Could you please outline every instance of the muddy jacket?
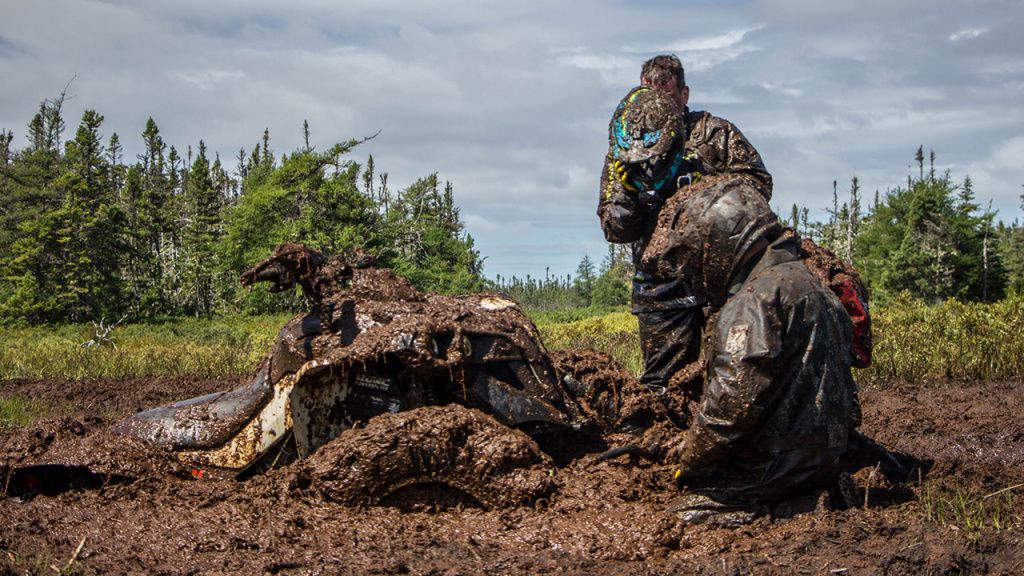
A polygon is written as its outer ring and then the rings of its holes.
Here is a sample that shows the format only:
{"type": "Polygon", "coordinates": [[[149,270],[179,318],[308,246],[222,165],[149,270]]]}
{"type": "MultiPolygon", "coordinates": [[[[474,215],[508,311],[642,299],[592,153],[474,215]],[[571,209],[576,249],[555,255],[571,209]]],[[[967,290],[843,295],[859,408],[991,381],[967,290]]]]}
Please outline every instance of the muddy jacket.
{"type": "Polygon", "coordinates": [[[687,109],[685,115],[687,128],[686,153],[695,155],[700,161],[703,174],[728,174],[741,176],[764,196],[767,201],[771,199],[773,185],[771,176],[766,169],[760,155],[738,128],[728,121],[704,111],[691,111],[687,109]]]}
{"type": "Polygon", "coordinates": [[[824,485],[834,476],[838,458],[846,451],[849,433],[859,419],[856,386],[850,372],[851,321],[834,294],[823,287],[799,259],[799,239],[783,237],[770,244],[744,280],[722,306],[713,326],[707,353],[708,363],[703,401],[680,449],[681,473],[687,485],[724,503],[741,504],[778,501],[804,489],[824,485]]]}
{"type": "MultiPolygon", "coordinates": [[[[610,160],[606,157],[601,179],[601,191],[598,214],[605,237],[610,243],[632,243],[633,263],[637,273],[634,281],[633,300],[634,312],[646,312],[699,306],[703,303],[692,287],[692,271],[660,261],[659,247],[648,247],[666,202],[663,196],[627,191],[616,178],[608,176],[610,160]]],[[[759,191],[769,201],[772,193],[772,178],[765,168],[759,154],[738,129],[728,121],[705,112],[695,112],[687,110],[685,114],[685,151],[692,159],[682,172],[697,171],[704,175],[736,175],[759,191]]],[[[671,224],[671,218],[661,217],[662,222],[671,224]]]]}

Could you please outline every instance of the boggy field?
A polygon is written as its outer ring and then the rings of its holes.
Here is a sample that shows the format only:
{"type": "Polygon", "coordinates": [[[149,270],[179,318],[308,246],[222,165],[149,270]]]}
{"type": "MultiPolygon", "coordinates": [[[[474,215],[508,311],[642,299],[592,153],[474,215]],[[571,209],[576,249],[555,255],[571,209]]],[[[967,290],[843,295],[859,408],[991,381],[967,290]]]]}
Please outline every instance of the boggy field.
{"type": "MultiPolygon", "coordinates": [[[[906,487],[892,486],[868,468],[857,473],[858,486],[866,489],[866,509],[815,512],[779,524],[763,519],[742,528],[683,527],[666,508],[676,495],[669,480],[672,469],[625,456],[599,463],[593,455],[581,457],[552,472],[554,495],[535,506],[486,510],[458,504],[437,509],[408,511],[395,507],[350,508],[326,500],[310,487],[332,479],[309,474],[312,469],[328,475],[331,467],[301,461],[242,482],[154,472],[131,481],[22,499],[0,497],[0,573],[323,574],[526,574],[549,573],[614,574],[1024,574],[1024,448],[1024,381],[1013,381],[934,384],[926,387],[898,385],[862,390],[865,434],[927,463],[906,487]]],[[[237,381],[154,378],[92,381],[0,381],[0,398],[25,395],[66,414],[19,428],[6,428],[0,438],[0,461],[8,464],[105,435],[106,426],[141,408],[233,387],[237,381]]]]}

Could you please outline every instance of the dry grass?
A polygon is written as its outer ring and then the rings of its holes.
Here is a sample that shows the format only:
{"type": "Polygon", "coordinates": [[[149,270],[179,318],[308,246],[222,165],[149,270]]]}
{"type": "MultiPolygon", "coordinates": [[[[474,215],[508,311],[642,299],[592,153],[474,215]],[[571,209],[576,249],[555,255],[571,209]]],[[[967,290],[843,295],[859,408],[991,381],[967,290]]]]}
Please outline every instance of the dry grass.
{"type": "Polygon", "coordinates": [[[179,319],[170,322],[119,326],[110,333],[113,344],[86,347],[82,344],[93,337],[93,325],[72,325],[53,327],[10,328],[0,329],[0,379],[37,379],[60,378],[73,380],[106,377],[116,378],[161,375],[197,375],[203,377],[217,377],[248,373],[269,349],[277,332],[288,318],[284,316],[261,316],[252,318],[236,317],[211,320],[179,319]]]}
{"type": "MultiPolygon", "coordinates": [[[[135,377],[157,375],[197,375],[203,377],[220,377],[248,373],[268,350],[287,316],[225,317],[211,320],[181,319],[161,323],[118,326],[111,334],[115,344],[87,348],[81,345],[94,336],[92,325],[21,328],[0,328],[0,379],[135,377]]],[[[856,373],[861,384],[883,386],[896,381],[917,384],[950,379],[956,380],[1013,379],[1024,372],[1024,296],[989,304],[950,302],[931,306],[916,302],[874,308],[875,355],[873,367],[856,373]]],[[[630,312],[620,311],[585,318],[581,314],[535,315],[535,319],[548,348],[591,348],[611,354],[636,374],[643,368],[636,321],[630,312]]]]}

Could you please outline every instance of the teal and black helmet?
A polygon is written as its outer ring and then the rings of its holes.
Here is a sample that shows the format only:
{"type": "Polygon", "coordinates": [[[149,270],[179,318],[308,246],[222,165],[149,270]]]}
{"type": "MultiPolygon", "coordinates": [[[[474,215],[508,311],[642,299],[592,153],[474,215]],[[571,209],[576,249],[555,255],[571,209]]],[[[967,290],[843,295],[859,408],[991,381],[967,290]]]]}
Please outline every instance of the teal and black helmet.
{"type": "Polygon", "coordinates": [[[641,86],[633,89],[620,101],[612,117],[609,128],[609,155],[612,160],[618,160],[625,165],[635,185],[643,189],[657,190],[674,178],[683,160],[682,129],[682,114],[676,102],[665,92],[651,87],[641,86]]]}

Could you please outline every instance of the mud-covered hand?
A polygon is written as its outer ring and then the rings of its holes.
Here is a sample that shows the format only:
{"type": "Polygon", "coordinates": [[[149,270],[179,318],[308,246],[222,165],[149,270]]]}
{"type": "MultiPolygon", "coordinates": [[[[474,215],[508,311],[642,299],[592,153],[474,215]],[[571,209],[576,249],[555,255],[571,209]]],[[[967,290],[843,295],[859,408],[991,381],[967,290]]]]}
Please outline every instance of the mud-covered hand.
{"type": "Polygon", "coordinates": [[[677,483],[711,474],[716,470],[718,465],[730,446],[729,439],[720,435],[708,427],[708,423],[699,421],[685,432],[677,445],[669,456],[669,461],[677,464],[672,476],[677,483]]]}
{"type": "Polygon", "coordinates": [[[695,469],[690,462],[692,450],[693,439],[690,434],[684,434],[676,446],[670,450],[668,457],[668,461],[674,463],[675,467],[673,471],[673,480],[677,486],[681,486],[687,479],[702,475],[704,471],[695,469]]]}
{"type": "Polygon", "coordinates": [[[626,243],[638,240],[643,230],[643,222],[649,211],[646,205],[640,201],[640,195],[635,186],[624,184],[624,178],[627,182],[626,165],[613,159],[611,154],[606,154],[602,168],[600,182],[600,195],[597,211],[606,240],[617,243],[626,243]]]}
{"type": "Polygon", "coordinates": [[[624,189],[631,193],[636,193],[640,190],[630,182],[631,178],[627,167],[625,163],[618,159],[610,159],[609,165],[609,179],[620,182],[624,189]]]}

